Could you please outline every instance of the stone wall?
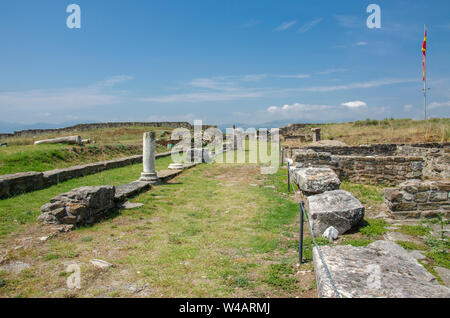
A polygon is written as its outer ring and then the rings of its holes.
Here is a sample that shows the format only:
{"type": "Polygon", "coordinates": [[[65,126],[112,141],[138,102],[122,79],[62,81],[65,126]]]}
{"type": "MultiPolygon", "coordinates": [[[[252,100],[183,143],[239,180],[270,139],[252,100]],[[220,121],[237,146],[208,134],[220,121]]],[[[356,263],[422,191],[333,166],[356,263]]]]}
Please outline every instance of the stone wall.
{"type": "Polygon", "coordinates": [[[448,145],[444,144],[439,144],[434,147],[429,147],[429,145],[423,144],[422,145],[416,146],[405,145],[399,146],[396,153],[399,155],[408,156],[419,156],[424,158],[425,162],[423,173],[424,177],[430,179],[450,179],[450,149],[448,145]]]}
{"type": "MultiPolygon", "coordinates": [[[[135,164],[142,162],[142,155],[137,155],[129,157],[94,163],[53,170],[44,172],[27,172],[0,176],[0,199],[3,199],[24,193],[38,190],[52,186],[70,179],[77,178],[107,170],[135,164]]],[[[172,152],[167,152],[154,155],[156,158],[170,156],[172,152]]]]}
{"type": "Polygon", "coordinates": [[[329,167],[334,170],[340,179],[364,183],[372,183],[376,184],[383,183],[393,185],[397,184],[402,181],[410,179],[421,179],[424,159],[420,157],[392,156],[375,156],[371,157],[359,156],[344,156],[332,155],[328,153],[318,153],[310,150],[310,151],[299,153],[293,156],[293,161],[297,164],[303,167],[313,167],[324,166],[329,167]]]}
{"type": "Polygon", "coordinates": [[[450,190],[450,182],[410,180],[400,184],[397,188],[385,188],[383,191],[385,204],[391,214],[395,218],[420,218],[433,217],[439,214],[448,217],[450,216],[450,200],[449,196],[450,190]]]}

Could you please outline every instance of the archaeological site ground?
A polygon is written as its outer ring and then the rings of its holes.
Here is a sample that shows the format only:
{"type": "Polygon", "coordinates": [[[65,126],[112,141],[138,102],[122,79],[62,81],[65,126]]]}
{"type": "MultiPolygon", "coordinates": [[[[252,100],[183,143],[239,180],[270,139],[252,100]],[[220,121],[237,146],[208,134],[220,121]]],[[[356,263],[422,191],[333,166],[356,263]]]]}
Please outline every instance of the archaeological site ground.
{"type": "MultiPolygon", "coordinates": [[[[194,144],[194,126],[183,122],[103,124],[82,125],[58,130],[26,131],[1,136],[3,145],[0,151],[0,297],[92,297],[273,298],[450,297],[450,267],[448,234],[450,209],[450,121],[445,118],[425,121],[401,120],[369,121],[317,125],[293,124],[280,128],[275,170],[271,173],[261,173],[268,166],[267,155],[276,152],[272,147],[274,132],[264,140],[261,132],[253,134],[237,128],[212,138],[220,143],[220,148],[202,135],[199,147],[194,144]],[[178,141],[172,135],[179,127],[193,133],[187,150],[175,153],[183,160],[175,164],[172,157],[178,141]],[[303,222],[302,258],[299,262],[300,216],[303,222]],[[255,161],[251,161],[253,141],[260,150],[255,161]]],[[[203,126],[203,131],[214,126],[203,126]]]]}

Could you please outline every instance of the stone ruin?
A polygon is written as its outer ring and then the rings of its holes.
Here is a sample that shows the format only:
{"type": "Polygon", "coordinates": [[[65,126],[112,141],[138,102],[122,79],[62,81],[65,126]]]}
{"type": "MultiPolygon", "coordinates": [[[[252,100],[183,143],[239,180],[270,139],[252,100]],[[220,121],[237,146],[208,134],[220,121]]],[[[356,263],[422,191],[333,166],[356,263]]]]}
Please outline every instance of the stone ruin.
{"type": "Polygon", "coordinates": [[[364,216],[365,210],[359,200],[354,197],[351,193],[339,189],[341,183],[339,179],[332,169],[328,168],[300,168],[292,167],[290,171],[292,178],[299,188],[301,192],[302,201],[305,201],[309,213],[312,230],[315,236],[322,236],[329,227],[335,228],[339,234],[343,234],[359,225],[364,216]]]}
{"type": "MultiPolygon", "coordinates": [[[[440,214],[448,218],[450,209],[449,154],[449,144],[381,145],[328,147],[306,147],[290,153],[292,165],[289,172],[301,191],[302,200],[306,203],[314,236],[324,235],[330,238],[336,238],[330,229],[342,234],[359,225],[364,216],[364,207],[353,195],[346,191],[338,190],[340,185],[339,178],[345,178],[357,182],[386,183],[399,186],[384,189],[384,202],[393,217],[401,219],[408,218],[431,217],[440,214]],[[427,178],[436,178],[440,180],[422,180],[427,178]]],[[[450,297],[450,289],[439,284],[436,278],[431,274],[417,261],[417,257],[396,243],[389,241],[377,241],[365,247],[355,247],[350,245],[322,246],[320,256],[317,248],[313,248],[313,260],[316,276],[319,297],[337,297],[324,264],[326,264],[340,297],[349,298],[391,297],[395,298],[418,297],[450,297]]]]}
{"type": "Polygon", "coordinates": [[[418,218],[428,218],[437,216],[439,214],[445,217],[450,217],[450,181],[431,181],[412,180],[401,183],[398,187],[386,188],[383,191],[384,203],[390,213],[395,219],[418,218]]]}
{"type": "Polygon", "coordinates": [[[357,146],[309,146],[296,149],[290,148],[284,152],[286,156],[291,157],[296,169],[305,168],[328,168],[333,170],[339,179],[344,179],[359,183],[385,184],[398,187],[384,189],[384,198],[388,212],[395,218],[410,218],[431,217],[440,214],[448,217],[450,205],[448,191],[450,180],[450,143],[435,143],[425,144],[421,143],[404,145],[390,144],[380,144],[357,146]]]}

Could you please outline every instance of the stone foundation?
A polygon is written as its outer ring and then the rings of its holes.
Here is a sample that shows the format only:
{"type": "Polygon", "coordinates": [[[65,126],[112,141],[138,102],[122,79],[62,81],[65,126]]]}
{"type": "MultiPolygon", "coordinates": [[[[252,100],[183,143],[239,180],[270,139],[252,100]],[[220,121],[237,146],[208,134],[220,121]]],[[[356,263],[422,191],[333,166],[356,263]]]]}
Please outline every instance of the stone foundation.
{"type": "Polygon", "coordinates": [[[332,155],[328,153],[320,153],[311,150],[294,155],[293,159],[297,166],[306,167],[328,167],[334,170],[340,179],[349,180],[362,183],[372,183],[377,184],[382,183],[394,185],[399,182],[411,179],[421,179],[423,175],[422,171],[424,164],[424,159],[419,157],[406,157],[394,156],[390,157],[376,156],[371,157],[359,156],[348,156],[332,155]]]}
{"type": "Polygon", "coordinates": [[[400,184],[397,188],[387,188],[383,190],[385,204],[392,216],[397,219],[412,218],[422,218],[433,217],[440,214],[448,218],[450,215],[450,200],[449,196],[450,190],[450,181],[428,181],[412,180],[400,184]]]}

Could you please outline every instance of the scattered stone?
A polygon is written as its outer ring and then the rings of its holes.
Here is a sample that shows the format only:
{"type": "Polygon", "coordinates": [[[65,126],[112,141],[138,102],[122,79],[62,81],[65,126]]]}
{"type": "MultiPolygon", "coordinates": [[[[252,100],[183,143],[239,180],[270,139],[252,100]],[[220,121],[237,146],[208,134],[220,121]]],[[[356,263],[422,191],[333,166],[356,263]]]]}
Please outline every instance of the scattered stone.
{"type": "Polygon", "coordinates": [[[248,184],[252,187],[257,187],[259,185],[255,184],[248,184]]]}
{"type": "Polygon", "coordinates": [[[340,235],[345,233],[359,224],[362,220],[364,216],[365,210],[360,201],[354,197],[351,193],[343,190],[335,190],[312,196],[307,197],[308,206],[312,229],[315,236],[321,236],[324,231],[329,227],[332,226],[337,230],[340,235]]]}
{"type": "Polygon", "coordinates": [[[324,238],[328,238],[330,242],[331,242],[337,239],[339,234],[338,230],[332,226],[329,226],[322,235],[324,238]]]}
{"type": "Polygon", "coordinates": [[[57,196],[50,200],[50,202],[41,207],[42,214],[37,218],[41,222],[49,224],[65,224],[74,225],[91,224],[107,213],[115,207],[114,198],[115,190],[114,186],[99,186],[97,187],[83,187],[71,190],[71,191],[57,196]]]}
{"type": "Polygon", "coordinates": [[[269,186],[264,186],[264,188],[276,189],[277,188],[273,185],[267,185],[269,186]]]}
{"type": "Polygon", "coordinates": [[[108,268],[113,266],[114,265],[110,263],[103,260],[97,259],[93,259],[89,261],[91,262],[90,263],[99,268],[104,269],[108,268]]]}
{"type": "Polygon", "coordinates": [[[297,184],[299,188],[303,192],[307,195],[318,194],[322,193],[326,191],[338,190],[340,186],[340,181],[336,174],[332,169],[328,168],[301,168],[299,169],[295,169],[294,174],[294,179],[297,184]]]}
{"type": "Polygon", "coordinates": [[[434,269],[436,272],[441,278],[445,285],[445,286],[450,287],[450,270],[446,268],[440,267],[435,267],[434,269]]]}
{"type": "MultiPolygon", "coordinates": [[[[349,245],[321,246],[322,254],[334,280],[336,287],[342,298],[401,298],[450,297],[450,289],[440,285],[434,277],[405,250],[399,245],[393,242],[385,241],[377,241],[365,247],[356,247],[349,245]]],[[[317,283],[318,296],[322,298],[335,298],[334,292],[316,248],[313,248],[313,260],[315,268],[317,283]]]]}
{"type": "Polygon", "coordinates": [[[47,236],[40,237],[39,240],[43,242],[48,240],[54,237],[55,236],[57,235],[54,233],[51,234],[47,236]]]}
{"type": "Polygon", "coordinates": [[[133,202],[126,201],[126,202],[122,204],[121,208],[128,210],[133,209],[139,208],[144,206],[144,204],[140,203],[131,203],[133,202]]]}
{"type": "Polygon", "coordinates": [[[26,269],[30,268],[30,264],[19,261],[13,261],[8,264],[0,266],[0,270],[5,271],[11,273],[17,274],[21,272],[26,269]]]}

